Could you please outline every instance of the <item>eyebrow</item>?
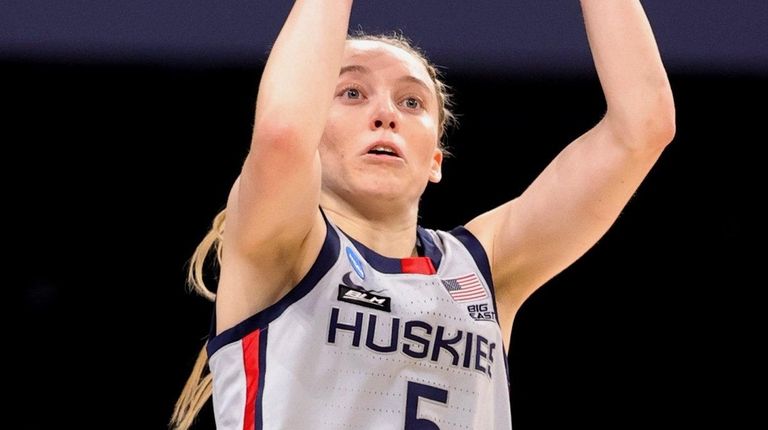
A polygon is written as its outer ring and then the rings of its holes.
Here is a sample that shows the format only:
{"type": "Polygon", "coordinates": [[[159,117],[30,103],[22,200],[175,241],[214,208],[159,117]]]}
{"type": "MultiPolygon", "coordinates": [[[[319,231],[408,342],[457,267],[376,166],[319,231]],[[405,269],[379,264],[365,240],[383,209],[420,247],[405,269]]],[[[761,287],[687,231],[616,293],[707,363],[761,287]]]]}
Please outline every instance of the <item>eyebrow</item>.
{"type": "Polygon", "coordinates": [[[360,65],[349,65],[341,68],[339,75],[340,76],[341,76],[346,73],[352,73],[354,72],[366,74],[370,73],[371,71],[368,67],[360,65]]]}
{"type": "MultiPolygon", "coordinates": [[[[356,65],[355,64],[351,65],[345,66],[340,69],[339,77],[347,73],[356,73],[367,74],[371,73],[371,69],[365,66],[361,65],[356,65]]],[[[422,87],[426,90],[431,94],[432,92],[431,88],[422,80],[411,75],[405,75],[397,79],[397,81],[412,83],[416,84],[422,87]]]]}

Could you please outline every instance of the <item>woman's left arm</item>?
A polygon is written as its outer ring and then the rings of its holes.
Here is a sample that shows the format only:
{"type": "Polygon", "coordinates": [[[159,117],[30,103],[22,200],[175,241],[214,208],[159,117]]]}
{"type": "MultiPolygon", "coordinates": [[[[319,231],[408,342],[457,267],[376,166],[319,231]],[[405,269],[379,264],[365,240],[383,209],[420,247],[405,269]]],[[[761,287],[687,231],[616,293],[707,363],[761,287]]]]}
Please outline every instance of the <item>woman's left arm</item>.
{"type": "Polygon", "coordinates": [[[671,141],[675,131],[675,113],[671,88],[649,23],[639,0],[582,0],[581,4],[592,55],[606,100],[607,112],[604,120],[613,141],[630,149],[644,152],[661,150],[671,141]]]}
{"type": "Polygon", "coordinates": [[[593,58],[608,108],[599,123],[566,147],[541,173],[520,196],[472,220],[467,226],[483,244],[489,255],[503,323],[508,332],[515,313],[524,300],[539,287],[578,259],[599,240],[613,223],[674,135],[675,131],[675,112],[671,88],[650,26],[639,0],[582,0],[581,4],[593,58]]]}

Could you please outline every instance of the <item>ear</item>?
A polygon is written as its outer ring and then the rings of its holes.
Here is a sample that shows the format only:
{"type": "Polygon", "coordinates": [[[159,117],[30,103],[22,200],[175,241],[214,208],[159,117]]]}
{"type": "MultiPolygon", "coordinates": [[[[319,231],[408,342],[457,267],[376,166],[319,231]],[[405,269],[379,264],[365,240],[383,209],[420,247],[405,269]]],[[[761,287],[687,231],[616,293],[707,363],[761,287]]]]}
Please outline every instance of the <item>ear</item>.
{"type": "Polygon", "coordinates": [[[442,172],[441,167],[444,156],[442,151],[438,148],[436,148],[433,153],[431,164],[429,181],[435,183],[439,183],[442,177],[442,172]]]}

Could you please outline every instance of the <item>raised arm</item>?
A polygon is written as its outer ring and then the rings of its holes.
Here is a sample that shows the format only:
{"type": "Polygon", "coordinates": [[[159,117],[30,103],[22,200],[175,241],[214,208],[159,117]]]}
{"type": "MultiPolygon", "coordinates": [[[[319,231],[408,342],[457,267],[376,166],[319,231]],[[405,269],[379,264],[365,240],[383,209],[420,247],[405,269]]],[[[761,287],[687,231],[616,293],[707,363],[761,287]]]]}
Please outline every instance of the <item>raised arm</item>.
{"type": "MultiPolygon", "coordinates": [[[[235,190],[239,194],[237,200],[229,203],[235,205],[236,213],[228,213],[228,227],[238,229],[237,240],[250,249],[259,248],[254,246],[283,234],[305,236],[317,211],[320,175],[317,148],[325,125],[341,63],[352,1],[297,0],[292,9],[272,49],[262,75],[257,98],[251,147],[235,190]]],[[[298,239],[292,236],[288,242],[298,239]]]]}
{"type": "Polygon", "coordinates": [[[581,4],[592,54],[606,101],[607,111],[600,122],[565,148],[519,197],[471,221],[467,226],[480,240],[488,251],[497,292],[503,328],[508,336],[515,313],[526,298],[535,290],[571,264],[593,246],[614,222],[675,133],[675,115],[672,92],[649,24],[639,0],[582,0],[581,4]]]}
{"type": "Polygon", "coordinates": [[[261,78],[257,98],[251,147],[239,177],[233,186],[227,203],[223,261],[217,295],[218,330],[226,328],[270,304],[296,282],[305,268],[303,256],[319,246],[324,227],[318,210],[321,172],[317,150],[325,125],[339,73],[347,32],[352,0],[296,0],[272,48],[261,78]]]}
{"type": "Polygon", "coordinates": [[[634,150],[658,152],[671,141],[675,130],[674,106],[671,89],[650,27],[639,0],[581,0],[587,33],[595,64],[607,104],[607,112],[605,118],[612,138],[634,150]]]}

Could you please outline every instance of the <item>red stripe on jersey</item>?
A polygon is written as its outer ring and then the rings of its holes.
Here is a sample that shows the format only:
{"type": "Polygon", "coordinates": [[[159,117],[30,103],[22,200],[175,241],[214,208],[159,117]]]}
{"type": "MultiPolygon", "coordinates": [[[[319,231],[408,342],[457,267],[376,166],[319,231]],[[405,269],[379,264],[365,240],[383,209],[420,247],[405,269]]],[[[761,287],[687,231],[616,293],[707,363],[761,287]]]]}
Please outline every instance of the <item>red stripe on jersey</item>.
{"type": "Polygon", "coordinates": [[[410,273],[431,275],[437,273],[432,263],[431,258],[427,257],[410,257],[401,259],[401,271],[404,273],[410,273]]]}
{"type": "Polygon", "coordinates": [[[255,430],[256,414],[256,399],[259,387],[259,342],[260,330],[255,330],[242,339],[243,358],[246,380],[246,401],[244,413],[244,423],[243,430],[255,430]]]}

